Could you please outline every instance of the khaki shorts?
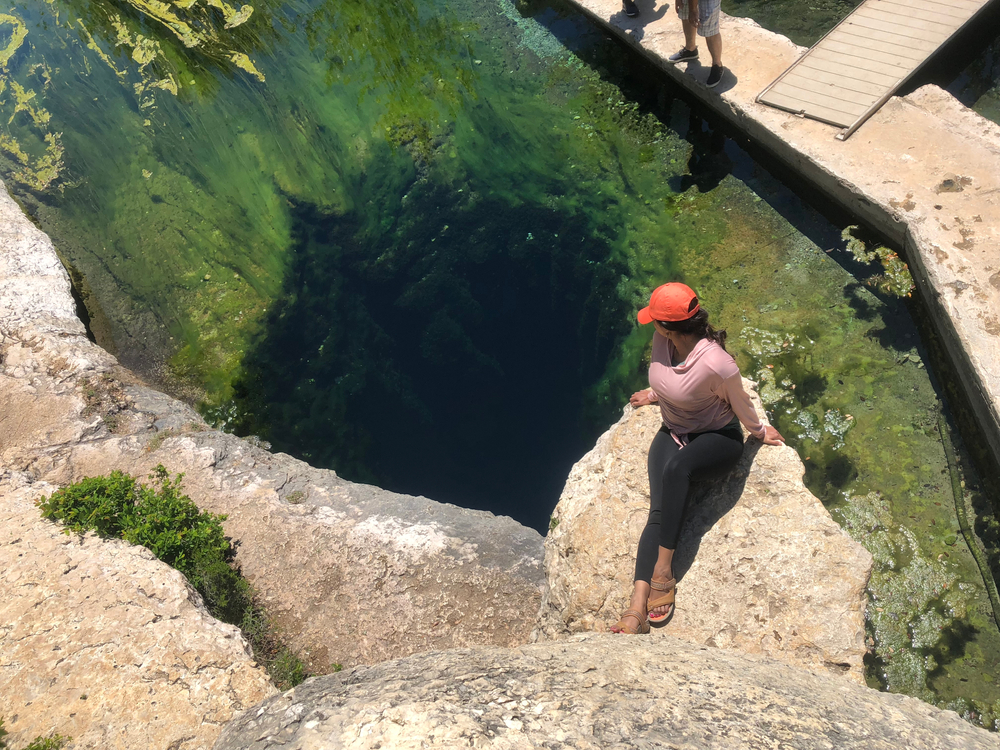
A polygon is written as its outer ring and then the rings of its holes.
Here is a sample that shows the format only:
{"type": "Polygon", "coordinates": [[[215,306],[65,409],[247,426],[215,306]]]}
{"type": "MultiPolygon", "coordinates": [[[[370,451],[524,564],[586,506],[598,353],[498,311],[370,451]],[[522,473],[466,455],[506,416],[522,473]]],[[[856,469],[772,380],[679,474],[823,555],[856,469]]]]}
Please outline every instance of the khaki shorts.
{"type": "MultiPolygon", "coordinates": [[[[697,32],[701,37],[710,37],[720,34],[719,23],[721,0],[699,0],[698,8],[699,24],[697,32]]],[[[689,20],[689,0],[679,0],[678,15],[682,20],[689,20]]]]}

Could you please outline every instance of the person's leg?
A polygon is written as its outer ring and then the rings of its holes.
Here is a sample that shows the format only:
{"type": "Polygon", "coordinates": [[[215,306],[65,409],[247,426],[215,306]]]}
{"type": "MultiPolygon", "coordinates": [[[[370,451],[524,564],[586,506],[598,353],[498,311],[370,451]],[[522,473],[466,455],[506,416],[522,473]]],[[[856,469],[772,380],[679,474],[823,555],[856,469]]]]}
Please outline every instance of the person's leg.
{"type": "Polygon", "coordinates": [[[721,33],[718,33],[705,39],[707,47],[710,53],[713,66],[722,66],[722,46],[721,33]]]}
{"type": "MultiPolygon", "coordinates": [[[[633,593],[628,608],[645,613],[646,602],[649,598],[651,589],[649,583],[657,559],[660,534],[662,487],[664,468],[669,458],[677,453],[679,448],[667,429],[662,428],[654,437],[649,450],[647,466],[650,485],[650,509],[646,525],[640,537],[637,551],[633,593]]],[[[630,615],[619,621],[628,623],[633,628],[641,624],[636,617],[630,615]]],[[[621,632],[614,627],[613,632],[621,632]]]]}
{"type": "Polygon", "coordinates": [[[637,554],[634,581],[649,583],[658,554],[658,549],[661,533],[664,470],[670,461],[680,453],[680,448],[667,429],[663,427],[655,436],[650,446],[647,463],[650,491],[650,510],[646,525],[640,538],[637,554]]]}
{"type": "Polygon", "coordinates": [[[722,67],[722,43],[720,27],[721,0],[703,0],[699,5],[699,21],[698,34],[705,37],[706,45],[710,53],[713,67],[722,67]]]}
{"type": "Polygon", "coordinates": [[[694,51],[697,49],[696,37],[697,39],[697,27],[687,19],[682,19],[682,24],[685,40],[685,50],[694,51]]]}
{"type": "MultiPolygon", "coordinates": [[[[711,478],[723,475],[735,466],[742,454],[743,447],[742,436],[737,430],[730,430],[725,433],[713,432],[696,435],[689,443],[666,463],[663,470],[660,522],[660,535],[657,558],[653,568],[651,581],[668,582],[674,579],[672,562],[689,499],[691,481],[711,478]]],[[[663,615],[669,613],[671,604],[653,609],[649,614],[663,615]]],[[[652,599],[658,598],[658,593],[654,590],[652,599]]]]}
{"type": "Polygon", "coordinates": [[[689,497],[690,481],[708,479],[723,475],[737,463],[743,451],[742,439],[736,437],[736,431],[732,429],[725,434],[718,432],[701,433],[696,435],[664,465],[662,483],[663,489],[659,546],[675,550],[689,497]]]}

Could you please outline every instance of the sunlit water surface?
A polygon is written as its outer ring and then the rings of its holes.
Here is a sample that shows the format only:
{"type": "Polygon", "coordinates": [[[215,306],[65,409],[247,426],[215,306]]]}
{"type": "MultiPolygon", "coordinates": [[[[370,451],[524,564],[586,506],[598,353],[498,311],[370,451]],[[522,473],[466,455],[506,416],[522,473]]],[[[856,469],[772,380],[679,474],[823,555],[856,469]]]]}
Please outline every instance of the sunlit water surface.
{"type": "MultiPolygon", "coordinates": [[[[680,101],[658,75],[564,9],[485,2],[407,0],[389,4],[312,0],[237,7],[220,2],[112,3],[53,0],[18,4],[0,18],[0,144],[7,184],[58,245],[88,306],[91,328],[125,363],[195,400],[216,423],[358,480],[509,515],[543,531],[570,466],[620,413],[629,393],[642,385],[651,331],[637,328],[633,316],[654,285],[672,277],[688,281],[724,328],[745,374],[759,381],[775,423],[805,459],[807,484],[877,559],[869,609],[872,682],[954,707],[989,726],[1000,711],[1000,690],[994,684],[1000,648],[981,577],[957,529],[949,470],[938,429],[949,422],[905,301],[883,297],[865,283],[875,271],[849,262],[839,233],[848,218],[830,223],[680,101]]],[[[966,501],[983,508],[975,477],[965,461],[966,501]]],[[[986,514],[979,531],[996,536],[986,514]]]]}

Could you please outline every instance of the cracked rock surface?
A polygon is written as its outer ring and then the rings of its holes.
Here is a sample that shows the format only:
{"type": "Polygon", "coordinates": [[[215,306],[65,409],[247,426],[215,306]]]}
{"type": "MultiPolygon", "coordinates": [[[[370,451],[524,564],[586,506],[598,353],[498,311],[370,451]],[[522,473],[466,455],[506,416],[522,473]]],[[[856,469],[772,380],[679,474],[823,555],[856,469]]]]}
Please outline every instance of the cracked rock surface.
{"type": "Polygon", "coordinates": [[[214,750],[305,750],[445,748],[472,747],[499,750],[657,748],[691,750],[998,750],[998,737],[967,724],[953,712],[940,710],[913,698],[873,691],[827,673],[812,673],[775,660],[696,645],[677,639],[592,634],[512,649],[476,648],[426,654],[313,679],[245,713],[225,728],[214,750]]]}
{"type": "Polygon", "coordinates": [[[33,501],[57,488],[9,473],[0,482],[0,705],[11,747],[23,747],[37,736],[53,732],[73,738],[70,748],[195,750],[210,747],[224,724],[236,714],[276,692],[264,670],[257,666],[239,630],[212,617],[183,575],[157,560],[147,549],[120,541],[64,534],[60,525],[42,519],[33,501]]]}

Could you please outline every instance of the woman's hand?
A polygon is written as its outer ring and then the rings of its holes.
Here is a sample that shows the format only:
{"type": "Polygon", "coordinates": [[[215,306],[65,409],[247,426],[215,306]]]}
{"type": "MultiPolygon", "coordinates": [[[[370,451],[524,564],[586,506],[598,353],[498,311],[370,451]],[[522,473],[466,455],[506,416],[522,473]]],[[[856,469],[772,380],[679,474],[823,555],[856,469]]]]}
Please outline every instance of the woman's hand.
{"type": "Polygon", "coordinates": [[[762,440],[763,444],[770,445],[784,446],[785,444],[784,439],[778,431],[773,426],[767,425],[765,428],[765,434],[762,440]]]}
{"type": "Polygon", "coordinates": [[[656,400],[651,398],[651,389],[644,389],[633,394],[630,398],[629,403],[635,408],[656,403],[656,400]]]}

